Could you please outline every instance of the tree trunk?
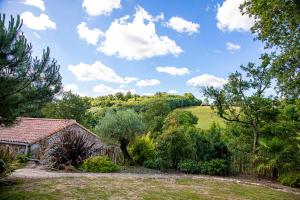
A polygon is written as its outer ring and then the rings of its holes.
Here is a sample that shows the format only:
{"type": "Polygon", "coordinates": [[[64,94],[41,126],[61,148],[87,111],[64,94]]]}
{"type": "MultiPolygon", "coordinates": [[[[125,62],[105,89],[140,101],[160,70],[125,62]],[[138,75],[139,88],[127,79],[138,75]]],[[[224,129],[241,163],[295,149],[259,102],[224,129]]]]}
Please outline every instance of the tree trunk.
{"type": "Polygon", "coordinates": [[[257,125],[255,121],[253,124],[253,140],[252,153],[255,154],[256,150],[256,146],[258,138],[258,134],[257,125]]]}
{"type": "Polygon", "coordinates": [[[129,142],[125,139],[121,139],[120,142],[121,145],[120,146],[122,152],[124,157],[124,163],[127,161],[131,161],[132,159],[130,156],[129,152],[128,154],[127,146],[129,142]]]}

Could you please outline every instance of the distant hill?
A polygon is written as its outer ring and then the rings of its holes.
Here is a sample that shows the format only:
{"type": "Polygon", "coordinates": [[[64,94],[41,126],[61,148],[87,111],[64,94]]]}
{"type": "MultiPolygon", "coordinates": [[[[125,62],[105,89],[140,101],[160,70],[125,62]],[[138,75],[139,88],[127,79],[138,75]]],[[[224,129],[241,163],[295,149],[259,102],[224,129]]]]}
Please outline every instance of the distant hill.
{"type": "Polygon", "coordinates": [[[224,126],[224,120],[217,116],[217,115],[214,110],[213,110],[208,106],[191,106],[193,107],[181,108],[184,110],[192,112],[194,115],[198,117],[198,123],[197,127],[201,128],[202,129],[208,129],[210,126],[214,121],[220,125],[221,127],[224,126]]]}

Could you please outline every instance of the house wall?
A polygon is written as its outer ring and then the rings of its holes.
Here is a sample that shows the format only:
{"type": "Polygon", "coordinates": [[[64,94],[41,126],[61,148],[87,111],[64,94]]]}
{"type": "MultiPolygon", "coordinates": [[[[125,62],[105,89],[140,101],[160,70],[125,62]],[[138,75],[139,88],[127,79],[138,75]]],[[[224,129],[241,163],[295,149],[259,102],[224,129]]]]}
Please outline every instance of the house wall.
{"type": "Polygon", "coordinates": [[[9,152],[11,152],[16,155],[19,154],[25,154],[26,152],[26,145],[19,145],[13,144],[9,144],[1,143],[0,141],[0,148],[8,148],[9,150],[9,152]]]}

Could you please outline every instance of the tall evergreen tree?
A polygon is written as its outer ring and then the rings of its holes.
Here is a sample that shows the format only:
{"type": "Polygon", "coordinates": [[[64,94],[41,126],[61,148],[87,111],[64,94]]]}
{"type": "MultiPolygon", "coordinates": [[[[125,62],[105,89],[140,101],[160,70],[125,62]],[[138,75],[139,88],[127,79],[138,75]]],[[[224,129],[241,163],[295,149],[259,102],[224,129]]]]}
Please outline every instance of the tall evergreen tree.
{"type": "Polygon", "coordinates": [[[5,14],[0,15],[0,126],[8,126],[13,124],[17,117],[27,112],[33,105],[36,106],[41,105],[52,100],[54,95],[60,91],[61,87],[61,77],[59,73],[59,66],[55,59],[50,60],[50,52],[49,48],[43,51],[43,55],[41,59],[36,58],[32,58],[32,46],[27,40],[22,32],[21,33],[22,21],[18,15],[17,18],[11,17],[7,27],[5,25],[5,14]]]}

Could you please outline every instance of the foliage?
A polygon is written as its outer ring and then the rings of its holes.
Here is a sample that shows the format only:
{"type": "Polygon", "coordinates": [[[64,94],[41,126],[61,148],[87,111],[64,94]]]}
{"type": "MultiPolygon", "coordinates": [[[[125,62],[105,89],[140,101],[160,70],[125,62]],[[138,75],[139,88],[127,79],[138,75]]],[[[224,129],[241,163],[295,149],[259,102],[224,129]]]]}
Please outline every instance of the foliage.
{"type": "Polygon", "coordinates": [[[164,171],[169,168],[169,166],[168,162],[164,160],[161,158],[157,158],[153,159],[147,160],[143,163],[144,167],[152,169],[156,169],[159,170],[164,171]]]}
{"type": "Polygon", "coordinates": [[[140,165],[141,165],[145,162],[144,161],[154,158],[155,154],[155,148],[154,141],[151,139],[149,134],[145,135],[136,137],[134,141],[130,144],[129,148],[129,152],[134,162],[140,165]]]}
{"type": "Polygon", "coordinates": [[[131,110],[118,110],[116,111],[110,110],[106,112],[104,117],[99,120],[98,124],[95,129],[98,134],[102,137],[110,138],[119,142],[120,143],[120,147],[124,156],[125,161],[131,161],[132,159],[127,149],[128,144],[138,135],[143,133],[145,129],[144,125],[140,117],[135,111],[131,110]]]}
{"type": "Polygon", "coordinates": [[[229,172],[229,168],[228,161],[221,159],[212,159],[214,160],[206,161],[200,164],[201,169],[201,173],[211,175],[216,175],[223,176],[228,175],[229,172]]]}
{"type": "Polygon", "coordinates": [[[242,12],[248,14],[256,19],[254,25],[251,29],[257,39],[263,41],[266,48],[277,51],[270,56],[272,59],[272,69],[277,80],[278,85],[281,91],[286,97],[298,99],[300,95],[300,76],[299,71],[300,61],[299,56],[300,58],[300,8],[298,0],[271,0],[273,1],[265,0],[247,0],[241,7],[242,12]]]}
{"type": "Polygon", "coordinates": [[[49,145],[45,151],[44,159],[42,163],[51,168],[62,169],[66,166],[72,166],[77,167],[82,164],[83,160],[91,156],[94,150],[95,143],[91,140],[87,134],[83,134],[76,130],[67,130],[62,132],[60,136],[54,139],[49,145]]]}
{"type": "Polygon", "coordinates": [[[51,101],[54,95],[60,91],[61,87],[61,77],[59,73],[59,66],[55,59],[50,60],[50,49],[48,48],[43,51],[42,59],[32,58],[32,47],[21,31],[22,23],[20,17],[15,18],[11,17],[7,27],[5,27],[5,15],[0,15],[0,94],[0,126],[8,126],[13,124],[17,117],[29,112],[34,108],[40,107],[46,103],[51,101]]]}
{"type": "Polygon", "coordinates": [[[113,163],[109,157],[105,156],[95,156],[86,159],[83,161],[82,168],[87,172],[91,172],[106,173],[115,172],[119,170],[118,166],[114,163],[113,163]]]}
{"type": "Polygon", "coordinates": [[[168,115],[165,120],[164,123],[163,129],[165,129],[165,130],[171,127],[178,126],[182,126],[187,127],[192,126],[196,124],[197,124],[198,119],[190,112],[189,111],[181,110],[176,109],[169,114],[168,115]]]}
{"type": "Polygon", "coordinates": [[[190,173],[194,174],[201,173],[201,168],[198,162],[197,162],[193,160],[183,160],[185,161],[181,161],[178,165],[178,169],[182,172],[186,173],[190,173]]]}
{"type": "Polygon", "coordinates": [[[24,154],[20,154],[16,156],[16,158],[19,163],[24,163],[22,164],[27,163],[28,159],[28,155],[24,154]]]}
{"type": "Polygon", "coordinates": [[[185,133],[185,129],[182,127],[170,127],[170,128],[164,131],[158,138],[156,150],[157,150],[157,156],[170,163],[171,166],[176,169],[179,162],[190,157],[192,152],[192,147],[189,141],[188,137],[185,133]]]}
{"type": "Polygon", "coordinates": [[[293,187],[300,188],[300,172],[290,172],[288,173],[283,173],[279,175],[278,180],[281,184],[291,187],[293,187]]]}
{"type": "Polygon", "coordinates": [[[9,173],[15,169],[18,168],[18,164],[15,159],[15,155],[14,152],[11,151],[8,146],[1,145],[0,148],[0,177],[6,176],[9,173]]]}
{"type": "Polygon", "coordinates": [[[246,73],[246,77],[243,77],[242,73],[238,72],[232,73],[229,77],[228,83],[221,88],[206,87],[203,90],[205,96],[212,99],[213,101],[212,107],[216,109],[219,116],[227,121],[232,122],[241,123],[251,128],[253,133],[252,140],[253,140],[252,151],[255,154],[257,142],[259,135],[259,127],[266,118],[268,119],[275,118],[277,113],[276,106],[276,102],[271,99],[264,96],[264,91],[270,87],[272,78],[271,69],[269,65],[270,63],[270,58],[266,55],[262,55],[261,59],[262,61],[261,65],[257,67],[254,63],[250,63],[246,66],[241,66],[241,69],[246,73]]]}
{"type": "Polygon", "coordinates": [[[87,117],[87,111],[90,106],[88,101],[85,99],[76,94],[72,94],[72,92],[64,92],[63,95],[61,99],[53,101],[42,108],[42,112],[44,116],[49,118],[66,119],[73,119],[77,121],[79,123],[85,125],[85,121],[87,117]]]}
{"type": "Polygon", "coordinates": [[[145,109],[146,109],[145,112],[142,113],[142,117],[144,122],[147,126],[147,129],[150,133],[151,131],[152,136],[156,137],[159,132],[161,132],[164,122],[165,117],[167,116],[170,111],[171,113],[171,108],[167,102],[166,101],[158,100],[157,101],[153,101],[148,104],[150,105],[147,105],[145,109]]]}

